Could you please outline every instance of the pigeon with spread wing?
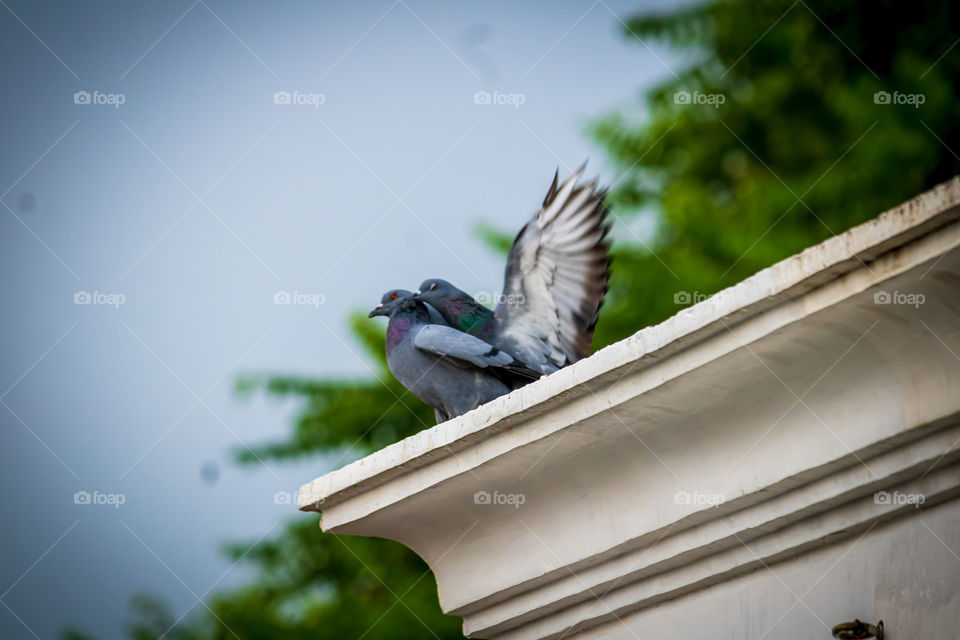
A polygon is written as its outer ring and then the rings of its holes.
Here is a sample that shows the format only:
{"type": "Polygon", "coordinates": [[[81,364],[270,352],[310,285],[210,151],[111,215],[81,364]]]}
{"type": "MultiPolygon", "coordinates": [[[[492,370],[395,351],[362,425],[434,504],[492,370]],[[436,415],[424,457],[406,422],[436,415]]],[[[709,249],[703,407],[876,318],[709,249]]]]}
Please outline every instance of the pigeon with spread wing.
{"type": "Polygon", "coordinates": [[[598,187],[596,179],[578,186],[585,164],[559,185],[557,173],[538,213],[519,231],[509,252],[503,290],[495,310],[491,310],[445,280],[430,279],[423,282],[414,297],[433,306],[449,326],[477,337],[511,354],[542,373],[548,374],[589,355],[599,311],[603,303],[609,278],[610,246],[605,240],[611,226],[606,221],[608,210],[603,202],[606,190],[598,187]]]}

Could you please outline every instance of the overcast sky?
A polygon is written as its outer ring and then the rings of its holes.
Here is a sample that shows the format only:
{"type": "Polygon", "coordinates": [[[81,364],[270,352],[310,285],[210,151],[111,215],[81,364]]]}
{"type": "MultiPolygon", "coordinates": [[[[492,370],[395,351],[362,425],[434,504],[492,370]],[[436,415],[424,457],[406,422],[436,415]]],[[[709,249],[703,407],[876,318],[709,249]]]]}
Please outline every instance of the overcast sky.
{"type": "Polygon", "coordinates": [[[671,74],[676,61],[661,48],[624,39],[619,19],[669,2],[576,1],[467,3],[414,0],[391,2],[36,2],[4,0],[0,5],[0,77],[5,91],[0,107],[0,289],[3,329],[0,335],[0,470],[5,488],[0,526],[0,638],[52,638],[68,623],[109,637],[121,636],[131,593],[145,590],[169,600],[176,616],[186,612],[207,589],[229,586],[248,577],[217,553],[219,543],[274,535],[299,512],[273,498],[329,470],[325,460],[241,469],[230,462],[231,450],[288,434],[296,406],[260,398],[244,403],[233,395],[234,381],[243,373],[278,372],[325,376],[367,376],[369,369],[345,324],[350,311],[371,308],[389,287],[415,288],[425,277],[445,277],[470,292],[498,289],[503,263],[477,240],[472,230],[480,220],[513,232],[535,211],[557,167],[567,172],[590,156],[590,172],[611,181],[617,174],[583,132],[590,119],[619,107],[633,107],[642,89],[671,74]],[[298,293],[295,304],[274,304],[278,292],[298,293]]]}

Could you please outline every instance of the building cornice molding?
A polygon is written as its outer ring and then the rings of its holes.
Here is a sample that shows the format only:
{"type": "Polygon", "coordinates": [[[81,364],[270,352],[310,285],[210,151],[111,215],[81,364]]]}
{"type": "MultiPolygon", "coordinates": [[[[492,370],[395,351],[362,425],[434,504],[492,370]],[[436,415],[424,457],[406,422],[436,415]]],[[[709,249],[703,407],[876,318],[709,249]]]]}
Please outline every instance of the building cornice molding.
{"type": "Polygon", "coordinates": [[[324,531],[393,538],[416,550],[435,571],[443,610],[463,617],[466,634],[490,638],[555,638],[597,625],[878,526],[917,506],[874,501],[876,491],[924,496],[923,509],[956,497],[960,488],[956,443],[960,434],[960,251],[950,251],[960,243],[960,179],[956,178],[857,227],[783,261],[584,360],[469,413],[415,435],[304,485],[297,501],[302,510],[322,511],[324,531]],[[477,491],[523,496],[522,506],[474,503],[477,491]],[[877,293],[923,296],[918,305],[874,303],[877,293]]]}

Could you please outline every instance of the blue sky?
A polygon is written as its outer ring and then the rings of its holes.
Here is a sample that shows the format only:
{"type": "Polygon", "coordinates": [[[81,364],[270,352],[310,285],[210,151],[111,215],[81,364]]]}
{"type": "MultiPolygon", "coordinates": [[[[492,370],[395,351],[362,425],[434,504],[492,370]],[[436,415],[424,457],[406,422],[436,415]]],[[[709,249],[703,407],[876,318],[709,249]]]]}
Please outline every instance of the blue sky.
{"type": "Polygon", "coordinates": [[[0,467],[6,492],[0,524],[0,637],[54,637],[65,623],[110,637],[120,636],[132,592],[147,591],[169,600],[176,616],[187,612],[204,592],[244,580],[244,567],[233,567],[216,551],[222,542],[274,535],[298,512],[273,498],[327,471],[331,460],[237,468],[230,451],[287,434],[296,405],[263,398],[241,401],[232,393],[238,375],[276,371],[318,376],[369,376],[370,369],[345,324],[350,311],[371,308],[389,287],[413,288],[426,277],[443,276],[469,291],[497,290],[503,262],[476,239],[474,229],[481,220],[513,232],[535,211],[557,166],[567,172],[590,156],[590,172],[611,182],[617,174],[583,132],[590,119],[617,108],[636,109],[640,91],[670,74],[677,61],[661,48],[624,39],[619,20],[639,10],[670,6],[669,2],[283,2],[32,2],[0,1],[3,151],[0,155],[0,293],[4,300],[0,341],[0,467]],[[274,295],[286,290],[308,304],[274,305],[274,295]],[[95,500],[124,504],[75,504],[75,494],[86,491],[95,500]],[[475,102],[477,91],[491,95],[490,105],[475,102]]]}

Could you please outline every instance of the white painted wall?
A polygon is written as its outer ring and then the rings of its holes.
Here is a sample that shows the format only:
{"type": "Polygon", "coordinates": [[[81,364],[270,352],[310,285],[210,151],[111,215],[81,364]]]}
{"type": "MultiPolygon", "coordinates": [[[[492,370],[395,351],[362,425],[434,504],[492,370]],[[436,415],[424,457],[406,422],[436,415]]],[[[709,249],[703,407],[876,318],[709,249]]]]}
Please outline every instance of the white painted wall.
{"type": "Polygon", "coordinates": [[[615,640],[637,638],[664,640],[687,640],[697,638],[713,640],[775,639],[823,640],[831,637],[828,627],[858,618],[875,624],[882,618],[887,640],[957,639],[960,635],[960,559],[954,550],[960,549],[960,503],[953,501],[928,510],[918,510],[895,522],[877,526],[867,534],[792,559],[626,617],[576,636],[583,640],[615,640]]]}

